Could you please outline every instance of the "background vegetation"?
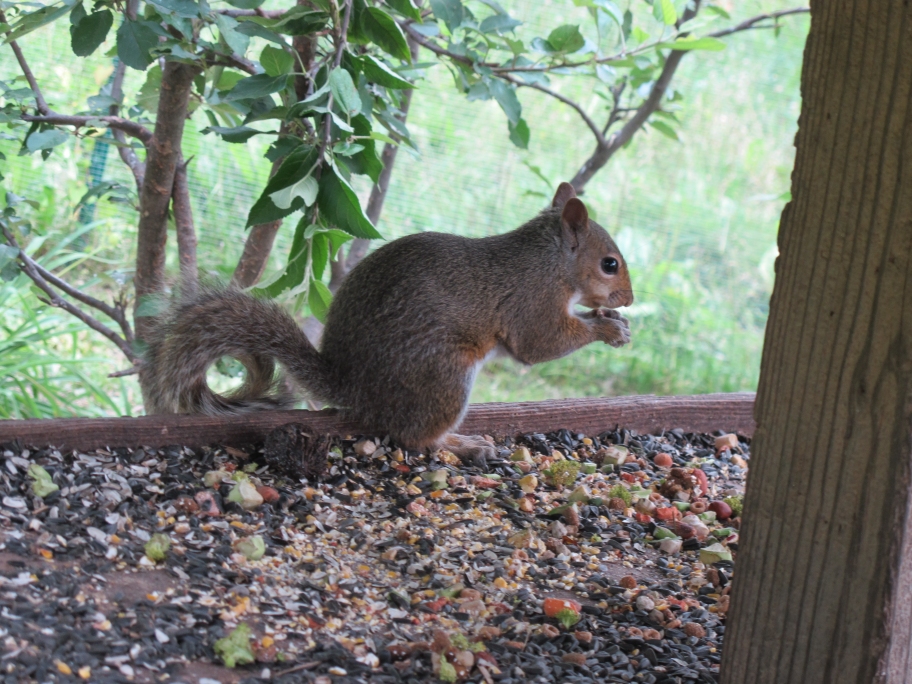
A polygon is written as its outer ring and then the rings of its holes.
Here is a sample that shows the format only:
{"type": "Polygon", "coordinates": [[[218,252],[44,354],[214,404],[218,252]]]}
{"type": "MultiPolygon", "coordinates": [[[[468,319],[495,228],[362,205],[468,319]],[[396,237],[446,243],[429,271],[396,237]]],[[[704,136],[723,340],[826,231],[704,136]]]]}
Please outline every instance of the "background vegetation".
{"type": "MultiPolygon", "coordinates": [[[[585,201],[600,222],[613,233],[631,265],[638,301],[629,311],[634,342],[620,351],[593,345],[565,359],[527,369],[505,361],[491,365],[479,377],[472,401],[511,400],[631,393],[687,393],[754,389],[774,265],[776,227],[788,187],[799,102],[799,73],[808,18],[789,17],[777,38],[772,31],[750,31],[728,38],[726,50],[683,60],[673,85],[681,93],[679,143],[652,130],[636,137],[586,188],[585,201]]],[[[557,183],[573,175],[593,144],[575,113],[526,88],[518,94],[533,132],[527,152],[510,144],[503,114],[493,101],[472,102],[452,89],[450,74],[439,65],[428,71],[413,99],[408,125],[421,154],[400,154],[378,229],[388,239],[419,230],[440,230],[475,236],[507,231],[538,212],[557,183]]],[[[106,342],[64,314],[39,302],[25,275],[0,283],[0,417],[140,413],[141,399],[134,377],[111,379],[106,374],[124,367],[106,342]]],[[[113,291],[132,267],[136,213],[126,205],[106,200],[79,204],[88,186],[103,179],[130,187],[131,180],[111,147],[73,138],[43,163],[37,156],[17,156],[18,143],[0,140],[6,189],[38,200],[38,207],[23,212],[47,234],[43,243],[29,246],[46,265],[65,268],[88,286],[113,291]]],[[[229,277],[243,246],[245,218],[270,168],[258,136],[241,145],[216,145],[198,132],[208,123],[198,115],[189,123],[183,153],[191,157],[190,186],[200,245],[200,263],[217,277],[229,277]]],[[[76,109],[108,79],[114,66],[99,50],[90,60],[73,60],[66,28],[58,22],[29,37],[29,59],[50,100],[76,109]]],[[[554,12],[567,14],[560,22],[585,22],[585,9],[556,1],[501,3],[526,24],[519,30],[529,37],[555,24],[554,12]]],[[[752,0],[729,7],[735,19],[786,7],[781,0],[752,0]]],[[[587,81],[561,82],[562,89],[593,110],[606,105],[586,93],[587,81]]],[[[283,267],[292,232],[282,231],[270,263],[275,270],[283,267]]],[[[8,48],[1,48],[0,74],[14,74],[17,67],[8,48]]],[[[364,198],[370,186],[355,186],[364,198]]]]}

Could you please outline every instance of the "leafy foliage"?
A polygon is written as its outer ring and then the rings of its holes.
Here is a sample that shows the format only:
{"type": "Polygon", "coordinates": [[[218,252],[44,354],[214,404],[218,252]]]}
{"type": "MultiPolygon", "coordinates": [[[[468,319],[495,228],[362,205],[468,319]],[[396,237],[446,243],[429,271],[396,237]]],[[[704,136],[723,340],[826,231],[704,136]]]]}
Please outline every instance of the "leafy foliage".
{"type": "MultiPolygon", "coordinates": [[[[210,124],[204,131],[228,143],[242,143],[259,134],[274,137],[269,158],[284,160],[248,214],[247,226],[276,221],[298,212],[296,235],[314,225],[305,247],[290,252],[284,273],[260,290],[273,296],[293,290],[322,310],[330,294],[325,287],[310,293],[326,269],[329,250],[313,247],[313,237],[336,229],[358,238],[380,238],[352,189],[352,176],[364,175],[376,182],[382,168],[375,141],[412,144],[399,110],[402,90],[413,89],[424,65],[412,63],[410,41],[429,48],[451,69],[456,87],[473,100],[494,99],[506,115],[509,139],[520,148],[527,148],[534,131],[525,118],[517,90],[523,87],[547,88],[554,76],[589,76],[610,114],[606,132],[645,100],[670,50],[718,49],[724,45],[712,37],[689,36],[696,8],[692,0],[651,0],[651,11],[624,10],[613,0],[572,0],[588,10],[592,25],[558,24],[543,37],[520,38],[523,22],[492,1],[430,0],[428,10],[411,0],[325,0],[257,13],[250,11],[261,4],[255,0],[233,0],[230,12],[196,0],[147,0],[134,15],[122,16],[115,31],[114,15],[123,9],[115,0],[98,0],[89,13],[81,0],[60,0],[46,7],[13,6],[8,39],[21,38],[49,22],[69,15],[72,50],[80,58],[94,53],[113,29],[117,56],[129,68],[147,72],[138,103],[128,114],[138,121],[155,113],[163,75],[157,59],[185,62],[199,71],[189,109],[202,111],[210,124]],[[293,42],[304,35],[314,42],[312,61],[305,64],[293,42]]],[[[27,127],[23,149],[47,156],[68,138],[64,130],[41,122],[27,127]]],[[[659,133],[677,139],[672,105],[651,115],[649,124],[659,133]]],[[[15,125],[20,105],[7,92],[2,119],[15,125]]],[[[119,103],[102,92],[97,98],[96,112],[119,103]]],[[[99,135],[103,123],[90,122],[83,135],[99,135]]],[[[698,28],[720,15],[717,11],[706,18],[698,28]]],[[[673,91],[670,104],[681,98],[673,91]]]]}

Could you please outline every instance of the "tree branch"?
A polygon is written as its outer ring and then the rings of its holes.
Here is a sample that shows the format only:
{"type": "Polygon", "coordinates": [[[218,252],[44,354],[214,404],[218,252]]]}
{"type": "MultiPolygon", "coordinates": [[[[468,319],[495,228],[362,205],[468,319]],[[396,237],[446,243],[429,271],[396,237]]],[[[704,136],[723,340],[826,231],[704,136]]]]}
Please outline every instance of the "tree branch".
{"type": "MultiPolygon", "coordinates": [[[[424,41],[420,44],[437,54],[448,57],[466,64],[475,65],[489,69],[496,75],[504,73],[544,73],[557,69],[564,69],[606,63],[623,59],[655,49],[658,44],[668,42],[663,40],[643,44],[632,50],[624,50],[613,55],[573,62],[567,61],[555,64],[532,66],[511,66],[496,62],[474,62],[471,58],[448,51],[431,41],[424,41]]],[[[754,26],[758,23],[767,20],[776,20],[785,16],[810,12],[810,7],[799,7],[760,15],[744,21],[734,27],[706,35],[710,37],[722,37],[741,31],[756,28],[772,28],[769,26],[754,26]]],[[[417,33],[411,30],[412,21],[401,21],[399,26],[409,34],[417,33]]]]}
{"type": "MultiPolygon", "coordinates": [[[[116,128],[112,128],[112,135],[118,143],[117,148],[120,158],[130,170],[134,178],[138,195],[141,191],[145,172],[145,164],[140,161],[135,152],[128,144],[123,130],[116,128]]],[[[122,88],[127,65],[118,59],[111,86],[111,96],[114,101],[109,110],[111,116],[118,116],[123,93],[122,88]]]]}
{"type": "Polygon", "coordinates": [[[528,87],[544,93],[573,108],[588,126],[595,137],[599,145],[604,145],[606,142],[600,128],[585,111],[582,106],[570,99],[538,83],[528,83],[504,73],[497,76],[519,87],[528,87]]]}
{"type": "Polygon", "coordinates": [[[132,338],[125,339],[99,321],[71,303],[61,298],[48,282],[45,275],[58,287],[75,298],[105,313],[118,322],[125,333],[130,330],[122,311],[118,311],[98,300],[77,290],[52,274],[38,264],[21,249],[11,232],[3,225],[2,231],[7,243],[19,250],[18,257],[27,276],[49,297],[48,304],[62,309],[77,318],[89,327],[103,335],[116,345],[129,360],[135,363],[138,359],[131,346],[132,338]]]}
{"type": "MultiPolygon", "coordinates": [[[[49,114],[51,111],[44,97],[36,79],[28,64],[20,47],[17,41],[13,40],[9,44],[26,79],[35,97],[37,110],[42,114],[49,114]]],[[[0,22],[8,23],[4,12],[0,9],[0,22]]]]}
{"type": "Polygon", "coordinates": [[[133,121],[116,116],[108,116],[64,115],[51,113],[46,115],[33,115],[23,114],[21,117],[24,121],[66,126],[73,126],[78,129],[93,124],[93,122],[101,122],[107,124],[111,128],[120,130],[138,139],[146,146],[152,139],[152,132],[140,124],[133,121]]]}
{"type": "Polygon", "coordinates": [[[239,9],[222,9],[216,10],[216,13],[234,18],[252,16],[257,16],[272,19],[278,18],[285,14],[286,10],[263,10],[258,8],[253,10],[239,9]]]}
{"type": "Polygon", "coordinates": [[[800,7],[790,9],[782,10],[753,17],[742,22],[733,27],[708,34],[706,34],[710,37],[720,38],[738,32],[750,29],[763,28],[773,28],[775,26],[755,26],[757,23],[768,20],[772,20],[777,21],[779,18],[791,15],[810,13],[810,7],[800,7]]]}
{"type": "MultiPolygon", "coordinates": [[[[398,152],[400,146],[386,143],[381,153],[381,162],[383,167],[376,182],[372,187],[366,210],[366,215],[373,225],[377,225],[381,215],[398,152]]],[[[345,257],[341,256],[331,263],[331,279],[328,287],[335,293],[345,276],[364,258],[371,244],[370,240],[356,238],[352,242],[345,257]]],[[[402,97],[399,120],[405,124],[414,90],[410,89],[403,92],[402,97]]],[[[418,54],[418,43],[408,36],[412,62],[417,62],[418,54]]]]}
{"type": "Polygon", "coordinates": [[[176,166],[172,196],[172,207],[175,224],[181,279],[181,287],[186,294],[191,295],[196,293],[198,286],[197,244],[192,208],[190,204],[187,171],[190,160],[185,161],[180,160],[176,166]]]}
{"type": "MultiPolygon", "coordinates": [[[[259,280],[266,267],[278,231],[282,224],[282,219],[253,226],[245,242],[243,251],[232,277],[232,282],[240,287],[245,288],[252,286],[259,280]]],[[[295,76],[294,87],[298,100],[304,100],[309,93],[312,79],[306,76],[315,58],[318,40],[312,35],[294,36],[292,43],[300,61],[302,73],[295,76]]],[[[270,178],[274,176],[282,161],[281,157],[273,163],[270,173],[270,178]]],[[[280,128],[280,135],[289,132],[288,122],[283,122],[280,128]]],[[[306,0],[298,0],[298,4],[304,4],[306,0]]],[[[301,124],[308,124],[304,119],[301,124]]]]}
{"type": "MultiPolygon", "coordinates": [[[[181,143],[193,80],[199,72],[199,67],[168,60],[164,66],[154,134],[147,147],[146,173],[140,196],[140,214],[138,228],[136,266],[134,279],[137,307],[145,296],[160,293],[164,287],[165,248],[167,237],[167,214],[174,186],[174,179],[181,148],[181,143]]],[[[137,336],[142,340],[153,324],[149,318],[136,316],[134,311],[137,336]]]]}
{"type": "Polygon", "coordinates": [[[672,51],[668,57],[659,78],[655,82],[649,95],[623,127],[609,138],[602,144],[598,144],[594,152],[581,167],[570,183],[577,192],[581,191],[589,180],[598,172],[619,149],[625,145],[659,107],[663,97],[681,60],[686,53],[685,51],[672,51]]]}

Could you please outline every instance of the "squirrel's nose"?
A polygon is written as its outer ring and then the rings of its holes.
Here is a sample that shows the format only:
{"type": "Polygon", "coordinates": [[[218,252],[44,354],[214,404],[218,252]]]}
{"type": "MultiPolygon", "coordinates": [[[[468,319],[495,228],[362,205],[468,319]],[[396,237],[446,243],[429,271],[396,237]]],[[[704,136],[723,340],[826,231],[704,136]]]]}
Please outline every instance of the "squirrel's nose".
{"type": "Polygon", "coordinates": [[[621,307],[633,305],[634,297],[632,290],[626,290],[624,291],[619,291],[615,293],[617,301],[616,306],[621,307]]]}

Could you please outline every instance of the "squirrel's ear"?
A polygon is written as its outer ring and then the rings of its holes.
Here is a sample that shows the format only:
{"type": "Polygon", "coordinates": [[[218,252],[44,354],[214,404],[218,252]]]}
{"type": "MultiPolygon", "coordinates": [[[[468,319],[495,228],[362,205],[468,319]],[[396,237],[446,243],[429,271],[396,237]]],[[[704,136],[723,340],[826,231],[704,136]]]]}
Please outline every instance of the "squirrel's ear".
{"type": "Polygon", "coordinates": [[[563,207],[561,215],[561,222],[565,233],[570,239],[570,244],[574,250],[579,246],[580,238],[589,229],[588,220],[588,212],[582,201],[575,197],[572,197],[567,200],[563,207]]]}
{"type": "Polygon", "coordinates": [[[566,204],[569,199],[577,197],[574,188],[568,182],[562,182],[558,188],[552,202],[552,208],[561,208],[566,204]]]}

